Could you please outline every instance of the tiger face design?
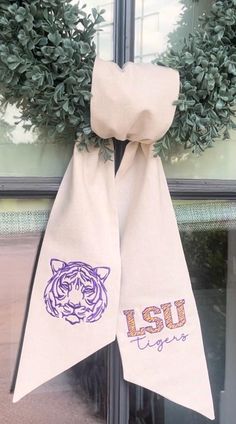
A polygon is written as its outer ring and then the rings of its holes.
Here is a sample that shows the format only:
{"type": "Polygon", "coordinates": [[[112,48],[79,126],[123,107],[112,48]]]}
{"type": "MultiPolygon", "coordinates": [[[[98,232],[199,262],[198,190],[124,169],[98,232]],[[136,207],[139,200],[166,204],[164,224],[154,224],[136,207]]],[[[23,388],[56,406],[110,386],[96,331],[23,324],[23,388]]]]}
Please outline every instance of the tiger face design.
{"type": "Polygon", "coordinates": [[[54,317],[58,318],[62,318],[73,325],[83,322],[92,323],[100,319],[108,304],[107,291],[104,284],[110,272],[110,267],[99,267],[95,268],[83,262],[69,262],[67,263],[57,259],[51,259],[50,264],[53,275],[48,282],[44,292],[44,300],[47,312],[54,317]]]}

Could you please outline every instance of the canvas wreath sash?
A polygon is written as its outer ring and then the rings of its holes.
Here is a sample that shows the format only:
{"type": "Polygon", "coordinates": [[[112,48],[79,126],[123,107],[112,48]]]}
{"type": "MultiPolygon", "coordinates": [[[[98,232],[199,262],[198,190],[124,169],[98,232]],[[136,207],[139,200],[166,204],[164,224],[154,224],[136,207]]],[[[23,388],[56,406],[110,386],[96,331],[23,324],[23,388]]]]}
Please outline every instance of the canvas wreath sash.
{"type": "Polygon", "coordinates": [[[198,316],[172,206],[160,158],[153,158],[152,143],[162,137],[171,125],[175,109],[172,102],[178,98],[179,78],[177,71],[155,65],[128,63],[122,71],[116,64],[96,59],[93,75],[91,109],[91,121],[94,132],[105,139],[114,137],[118,140],[130,140],[118,171],[114,177],[114,162],[100,160],[97,148],[89,152],[81,152],[75,147],[73,156],[62,182],[51,213],[43,243],[36,273],[14,395],[15,402],[37,387],[113,341],[117,337],[122,359],[124,378],[128,381],[142,386],[213,419],[214,415],[208,376],[198,316]]]}

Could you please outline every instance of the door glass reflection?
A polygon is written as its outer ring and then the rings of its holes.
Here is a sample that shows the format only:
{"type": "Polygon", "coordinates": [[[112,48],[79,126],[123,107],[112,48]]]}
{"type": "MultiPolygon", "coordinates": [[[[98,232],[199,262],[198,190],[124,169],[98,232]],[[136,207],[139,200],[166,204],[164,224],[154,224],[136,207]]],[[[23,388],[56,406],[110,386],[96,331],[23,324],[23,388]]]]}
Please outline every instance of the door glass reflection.
{"type": "MultiPolygon", "coordinates": [[[[85,9],[87,13],[91,13],[92,8],[96,8],[99,11],[103,9],[105,11],[103,15],[104,20],[101,24],[97,25],[97,31],[95,36],[96,52],[99,57],[105,60],[113,60],[113,32],[114,10],[114,1],[104,0],[86,0],[80,4],[86,4],[86,9],[85,9]]],[[[78,4],[78,0],[72,0],[72,3],[78,4]]]]}
{"type": "Polygon", "coordinates": [[[199,1],[191,0],[136,0],[135,5],[135,61],[140,62],[150,62],[161,55],[170,47],[179,49],[184,39],[188,33],[193,31],[197,24],[198,17],[209,9],[211,2],[210,0],[203,0],[199,1]]]}

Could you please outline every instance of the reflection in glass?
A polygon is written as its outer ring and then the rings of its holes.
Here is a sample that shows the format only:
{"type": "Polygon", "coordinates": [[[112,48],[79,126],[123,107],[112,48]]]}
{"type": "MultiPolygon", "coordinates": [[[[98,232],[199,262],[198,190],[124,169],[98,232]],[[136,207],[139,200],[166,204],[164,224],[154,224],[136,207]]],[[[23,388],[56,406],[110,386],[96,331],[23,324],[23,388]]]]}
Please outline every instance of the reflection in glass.
{"type": "Polygon", "coordinates": [[[146,0],[136,0],[135,7],[136,5],[136,23],[137,21],[135,33],[136,43],[135,60],[141,62],[149,62],[157,57],[167,49],[168,41],[168,34],[173,31],[180,16],[182,9],[181,0],[174,1],[172,0],[161,0],[157,2],[146,0]]]}
{"type": "MultiPolygon", "coordinates": [[[[43,230],[45,226],[51,205],[47,200],[34,201],[12,200],[0,200],[0,264],[1,282],[0,311],[0,361],[1,365],[0,396],[1,422],[5,424],[12,423],[27,424],[31,423],[38,424],[52,423],[63,424],[69,423],[74,424],[82,423],[93,424],[106,422],[106,401],[107,395],[106,374],[107,350],[103,349],[72,368],[43,385],[17,403],[13,404],[10,389],[14,373],[19,342],[21,334],[27,296],[35,260],[43,230]]],[[[75,342],[75,349],[79,346],[79,341],[75,342]]]]}
{"type": "MultiPolygon", "coordinates": [[[[97,26],[97,32],[95,38],[96,50],[98,56],[105,60],[113,60],[113,31],[114,9],[114,0],[85,0],[80,4],[86,4],[86,12],[89,13],[91,12],[92,8],[96,8],[98,11],[103,9],[105,12],[103,15],[105,21],[97,26]]],[[[79,2],[76,0],[71,1],[76,4],[79,2]]]]}
{"type": "Polygon", "coordinates": [[[136,22],[135,33],[135,61],[142,62],[149,62],[158,57],[166,51],[168,47],[173,47],[179,49],[185,36],[196,27],[198,16],[205,12],[210,6],[211,0],[157,0],[136,0],[135,5],[135,18],[136,22]]]}
{"type": "MultiPolygon", "coordinates": [[[[101,58],[105,60],[113,60],[113,54],[114,56],[113,47],[113,28],[114,12],[113,14],[114,6],[114,1],[97,0],[96,2],[96,6],[98,10],[105,9],[104,17],[105,21],[98,26],[98,30],[96,34],[96,40],[95,40],[97,51],[97,55],[101,58]]],[[[92,2],[87,2],[88,6],[95,1],[92,2]]]]}
{"type": "MultiPolygon", "coordinates": [[[[183,245],[200,318],[206,355],[211,383],[216,416],[214,424],[235,424],[236,408],[235,400],[236,396],[236,334],[235,330],[236,322],[236,270],[235,266],[236,260],[236,202],[227,202],[207,201],[203,202],[189,201],[175,202],[175,210],[179,225],[183,245]]],[[[186,408],[182,407],[138,386],[130,385],[130,424],[210,424],[212,421],[186,408]]]]}

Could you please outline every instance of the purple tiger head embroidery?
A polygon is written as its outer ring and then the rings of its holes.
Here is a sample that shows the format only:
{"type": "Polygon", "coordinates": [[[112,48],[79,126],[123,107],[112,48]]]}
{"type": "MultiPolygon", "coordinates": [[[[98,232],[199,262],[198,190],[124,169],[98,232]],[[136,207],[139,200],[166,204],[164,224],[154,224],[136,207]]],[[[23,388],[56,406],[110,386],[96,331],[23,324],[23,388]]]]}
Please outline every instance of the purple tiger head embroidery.
{"type": "Polygon", "coordinates": [[[87,264],[82,262],[70,262],[66,263],[57,259],[52,259],[50,263],[53,275],[49,281],[44,292],[44,299],[47,312],[54,317],[63,318],[71,324],[77,324],[81,322],[91,323],[99,320],[108,304],[107,291],[104,285],[105,281],[110,273],[110,268],[106,267],[100,267],[94,268],[87,264]]]}

